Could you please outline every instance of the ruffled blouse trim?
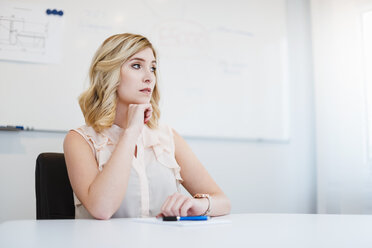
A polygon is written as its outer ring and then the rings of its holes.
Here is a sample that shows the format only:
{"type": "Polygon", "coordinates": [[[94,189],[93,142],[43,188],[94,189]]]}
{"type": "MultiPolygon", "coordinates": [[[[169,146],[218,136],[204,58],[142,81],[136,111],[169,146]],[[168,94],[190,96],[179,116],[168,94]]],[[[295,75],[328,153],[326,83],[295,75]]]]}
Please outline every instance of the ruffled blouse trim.
{"type": "MultiPolygon", "coordinates": [[[[158,129],[152,130],[146,124],[142,131],[142,136],[144,148],[152,148],[156,158],[162,165],[173,170],[176,180],[181,184],[183,180],[180,174],[181,169],[176,160],[174,155],[175,153],[174,137],[171,128],[165,125],[159,125],[158,129]]],[[[92,127],[85,125],[75,130],[84,136],[84,138],[92,144],[94,148],[96,157],[99,164],[99,170],[102,171],[104,164],[108,161],[103,161],[108,159],[112,152],[105,148],[108,146],[117,144],[119,140],[120,135],[124,130],[115,124],[98,134],[92,127]],[[100,159],[105,158],[107,159],[100,159]]]]}
{"type": "Polygon", "coordinates": [[[157,130],[153,130],[146,126],[144,126],[143,132],[143,142],[145,147],[153,149],[155,156],[159,163],[160,163],[164,166],[173,170],[177,182],[182,184],[183,180],[180,174],[181,169],[177,162],[175,158],[175,148],[173,134],[172,130],[167,126],[159,126],[157,130]]]}
{"type": "Polygon", "coordinates": [[[85,139],[93,146],[95,155],[98,163],[98,168],[101,172],[104,165],[108,159],[111,155],[111,151],[109,149],[105,149],[109,146],[114,146],[118,141],[121,132],[121,128],[115,125],[107,129],[100,133],[98,133],[90,126],[85,125],[75,130],[82,134],[85,139]]]}

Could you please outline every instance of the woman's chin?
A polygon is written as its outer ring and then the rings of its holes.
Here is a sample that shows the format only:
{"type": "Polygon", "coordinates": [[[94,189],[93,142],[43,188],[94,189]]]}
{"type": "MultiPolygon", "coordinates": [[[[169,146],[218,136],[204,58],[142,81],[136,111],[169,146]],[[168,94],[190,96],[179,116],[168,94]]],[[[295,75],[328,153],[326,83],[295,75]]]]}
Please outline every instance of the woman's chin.
{"type": "Polygon", "coordinates": [[[150,99],[144,99],[142,100],[137,100],[132,102],[131,104],[146,104],[150,103],[150,99]]]}
{"type": "Polygon", "coordinates": [[[118,100],[126,105],[135,104],[146,104],[150,103],[151,98],[139,98],[137,99],[120,100],[120,99],[118,100]]]}

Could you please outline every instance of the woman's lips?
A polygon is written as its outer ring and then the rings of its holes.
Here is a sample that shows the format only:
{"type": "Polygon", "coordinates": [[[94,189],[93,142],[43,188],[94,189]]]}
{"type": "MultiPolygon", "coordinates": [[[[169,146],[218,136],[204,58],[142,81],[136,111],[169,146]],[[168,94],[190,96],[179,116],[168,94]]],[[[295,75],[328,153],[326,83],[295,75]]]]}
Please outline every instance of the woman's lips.
{"type": "Polygon", "coordinates": [[[151,89],[149,88],[143,88],[145,89],[141,89],[140,92],[141,92],[148,95],[151,94],[151,89]]]}

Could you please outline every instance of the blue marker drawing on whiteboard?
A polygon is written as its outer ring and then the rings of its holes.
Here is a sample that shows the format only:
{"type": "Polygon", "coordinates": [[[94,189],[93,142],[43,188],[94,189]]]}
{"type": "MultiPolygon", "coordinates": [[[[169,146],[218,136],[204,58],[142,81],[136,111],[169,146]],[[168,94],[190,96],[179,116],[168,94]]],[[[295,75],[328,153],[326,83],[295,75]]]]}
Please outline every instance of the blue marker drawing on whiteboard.
{"type": "Polygon", "coordinates": [[[64,12],[61,10],[57,11],[59,10],[53,9],[47,9],[46,12],[47,15],[54,15],[63,16],[64,12]]]}
{"type": "Polygon", "coordinates": [[[32,131],[35,129],[32,127],[28,127],[21,125],[0,125],[0,131],[32,131]]]}

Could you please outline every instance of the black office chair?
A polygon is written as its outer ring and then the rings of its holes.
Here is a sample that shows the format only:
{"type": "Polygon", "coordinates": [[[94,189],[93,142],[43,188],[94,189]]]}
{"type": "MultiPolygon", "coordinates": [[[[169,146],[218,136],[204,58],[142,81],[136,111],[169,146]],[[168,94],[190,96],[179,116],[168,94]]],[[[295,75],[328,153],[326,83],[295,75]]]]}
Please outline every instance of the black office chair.
{"type": "Polygon", "coordinates": [[[73,193],[67,172],[64,155],[63,153],[41,153],[36,160],[35,179],[36,205],[36,219],[75,219],[75,213],[73,193]]]}

